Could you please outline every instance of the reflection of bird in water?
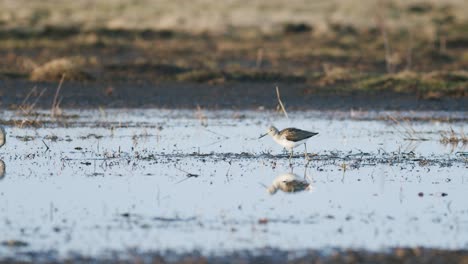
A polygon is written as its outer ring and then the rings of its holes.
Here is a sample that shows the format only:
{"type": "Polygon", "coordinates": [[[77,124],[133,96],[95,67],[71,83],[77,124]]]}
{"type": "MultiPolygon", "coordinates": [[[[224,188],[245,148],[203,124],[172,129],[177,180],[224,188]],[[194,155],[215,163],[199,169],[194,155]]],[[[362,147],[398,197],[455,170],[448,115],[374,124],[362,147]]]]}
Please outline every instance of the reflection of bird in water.
{"type": "Polygon", "coordinates": [[[274,141],[290,151],[290,155],[289,159],[291,159],[293,154],[293,149],[299,145],[304,144],[305,148],[305,154],[307,158],[306,142],[309,138],[318,134],[319,133],[311,132],[295,128],[286,128],[280,131],[274,126],[270,126],[267,133],[260,136],[260,138],[265,137],[263,136],[269,135],[273,137],[274,141]]]}
{"type": "Polygon", "coordinates": [[[295,174],[291,173],[287,173],[279,175],[275,178],[271,186],[268,187],[267,190],[270,194],[275,194],[279,188],[281,190],[284,192],[292,193],[294,192],[298,192],[306,190],[311,190],[312,187],[309,182],[300,177],[295,174]]]}
{"type": "Polygon", "coordinates": [[[1,147],[5,144],[6,138],[6,133],[3,127],[1,125],[0,127],[0,147],[1,147]]]}
{"type": "Polygon", "coordinates": [[[0,180],[4,178],[5,174],[5,164],[3,160],[0,160],[0,180]]]}

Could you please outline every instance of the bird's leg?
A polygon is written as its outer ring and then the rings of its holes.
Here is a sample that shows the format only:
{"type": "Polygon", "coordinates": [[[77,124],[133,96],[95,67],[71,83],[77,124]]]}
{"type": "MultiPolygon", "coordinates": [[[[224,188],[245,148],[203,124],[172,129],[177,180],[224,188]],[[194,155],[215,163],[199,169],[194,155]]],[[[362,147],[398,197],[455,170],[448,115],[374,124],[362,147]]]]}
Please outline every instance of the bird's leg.
{"type": "Polygon", "coordinates": [[[290,152],[289,160],[290,166],[292,165],[291,161],[293,154],[293,149],[291,149],[290,152]]]}
{"type": "Polygon", "coordinates": [[[306,162],[304,168],[304,180],[305,178],[307,169],[309,165],[312,160],[313,159],[309,157],[307,153],[306,160],[306,162]]]}
{"type": "Polygon", "coordinates": [[[307,143],[304,143],[305,151],[304,153],[305,157],[306,160],[310,160],[309,156],[308,155],[306,144],[307,143]]]}

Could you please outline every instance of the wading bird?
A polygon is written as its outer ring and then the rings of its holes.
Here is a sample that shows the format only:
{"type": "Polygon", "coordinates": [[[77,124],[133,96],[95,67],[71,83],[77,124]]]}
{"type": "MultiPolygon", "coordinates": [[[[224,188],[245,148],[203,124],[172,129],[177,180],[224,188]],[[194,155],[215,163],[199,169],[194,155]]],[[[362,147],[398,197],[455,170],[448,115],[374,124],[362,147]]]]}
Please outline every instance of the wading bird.
{"type": "Polygon", "coordinates": [[[293,153],[293,148],[294,148],[304,143],[305,149],[305,156],[307,159],[307,151],[306,142],[309,138],[318,134],[319,133],[311,132],[295,128],[286,128],[280,131],[274,126],[270,126],[267,133],[260,136],[259,139],[267,135],[271,135],[274,140],[277,143],[290,151],[290,155],[289,160],[291,160],[293,153]]]}

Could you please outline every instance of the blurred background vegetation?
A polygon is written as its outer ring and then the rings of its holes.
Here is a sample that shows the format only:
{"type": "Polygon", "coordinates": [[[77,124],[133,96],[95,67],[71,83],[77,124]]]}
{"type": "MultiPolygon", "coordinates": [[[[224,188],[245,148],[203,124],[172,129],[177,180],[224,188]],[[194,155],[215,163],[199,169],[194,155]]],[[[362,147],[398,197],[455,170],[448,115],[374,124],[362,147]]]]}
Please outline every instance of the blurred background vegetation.
{"type": "Polygon", "coordinates": [[[0,0],[0,55],[4,58],[0,64],[0,78],[24,78],[34,81],[59,81],[64,72],[71,81],[157,81],[214,83],[235,82],[303,82],[309,87],[306,92],[329,91],[378,91],[383,89],[398,92],[415,93],[425,98],[437,98],[443,96],[467,96],[468,74],[465,70],[468,65],[468,1],[460,0],[439,1],[435,0],[365,0],[361,1],[345,0],[315,1],[293,0],[252,1],[242,0],[217,1],[201,0],[184,1],[140,0],[89,0],[71,1],[47,0],[39,1],[17,0],[0,0]]]}
{"type": "Polygon", "coordinates": [[[168,1],[158,0],[86,0],[74,1],[46,0],[40,1],[18,0],[1,0],[0,5],[0,24],[3,28],[33,30],[39,30],[48,26],[67,27],[77,27],[88,30],[100,28],[119,29],[159,29],[182,30],[193,32],[211,31],[216,32],[227,32],[230,28],[247,27],[257,28],[265,32],[272,32],[289,23],[306,23],[313,27],[317,33],[326,33],[336,24],[361,29],[371,29],[376,27],[379,19],[384,21],[389,30],[404,31],[416,31],[412,33],[424,34],[429,38],[436,38],[441,26],[457,23],[466,23],[468,3],[462,0],[448,0],[444,1],[434,0],[365,0],[357,2],[352,0],[309,1],[299,0],[283,1],[279,0],[265,1],[230,0],[226,1],[200,0],[185,1],[181,0],[168,1]]]}

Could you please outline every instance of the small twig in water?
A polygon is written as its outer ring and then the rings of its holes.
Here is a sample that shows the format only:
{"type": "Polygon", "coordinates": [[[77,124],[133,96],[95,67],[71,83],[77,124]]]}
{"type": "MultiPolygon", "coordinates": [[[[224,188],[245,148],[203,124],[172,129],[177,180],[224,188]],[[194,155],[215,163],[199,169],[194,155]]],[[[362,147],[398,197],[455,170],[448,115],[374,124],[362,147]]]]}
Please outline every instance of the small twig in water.
{"type": "Polygon", "coordinates": [[[211,130],[207,128],[205,128],[205,130],[211,133],[225,138],[225,139],[229,139],[229,137],[225,135],[219,133],[211,130]]]}
{"type": "Polygon", "coordinates": [[[186,175],[187,178],[181,180],[175,183],[178,184],[188,179],[194,177],[192,178],[196,178],[200,176],[201,175],[190,173],[179,168],[175,167],[178,170],[187,174],[186,175]]]}
{"type": "Polygon", "coordinates": [[[50,150],[49,146],[46,144],[44,140],[42,140],[43,144],[45,145],[46,149],[44,152],[46,152],[50,150]]]}
{"type": "Polygon", "coordinates": [[[228,174],[229,174],[231,168],[232,160],[229,161],[229,166],[227,171],[226,174],[226,178],[229,183],[229,178],[228,174]]]}

